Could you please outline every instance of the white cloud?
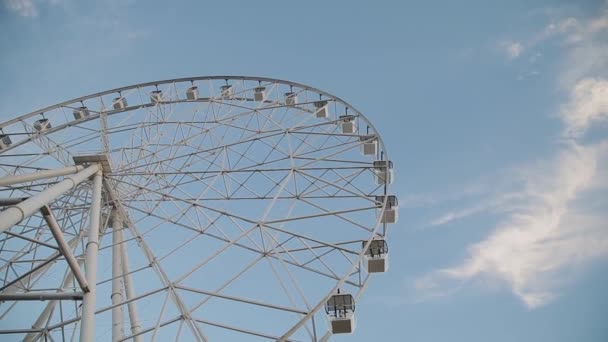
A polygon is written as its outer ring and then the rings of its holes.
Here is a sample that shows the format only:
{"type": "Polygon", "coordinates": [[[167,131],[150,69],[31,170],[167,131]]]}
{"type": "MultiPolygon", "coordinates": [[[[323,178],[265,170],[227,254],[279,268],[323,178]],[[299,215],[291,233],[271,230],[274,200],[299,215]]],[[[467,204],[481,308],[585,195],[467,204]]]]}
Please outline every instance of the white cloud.
{"type": "MultiPolygon", "coordinates": [[[[552,161],[537,163],[516,177],[526,180],[525,186],[509,192],[513,195],[506,200],[495,194],[493,201],[483,197],[478,204],[462,210],[452,211],[432,222],[439,225],[482,212],[501,212],[503,217],[488,237],[469,246],[467,258],[459,264],[438,270],[418,279],[415,285],[420,294],[426,298],[440,296],[453,290],[465,282],[481,280],[486,284],[488,280],[504,284],[531,309],[546,304],[559,295],[561,288],[585,263],[608,256],[608,230],[606,226],[608,219],[608,140],[605,136],[598,143],[584,145],[582,141],[589,128],[608,118],[608,10],[595,19],[583,21],[571,17],[551,24],[541,33],[525,44],[529,48],[550,37],[559,35],[563,39],[561,45],[565,50],[565,62],[560,75],[560,86],[567,91],[568,97],[558,114],[564,125],[566,144],[552,161]]],[[[512,56],[521,55],[522,50],[514,49],[512,56]]],[[[504,44],[505,51],[509,52],[509,44],[504,44]]]]}
{"type": "Polygon", "coordinates": [[[38,15],[37,9],[32,0],[5,0],[5,4],[6,8],[17,13],[18,14],[25,17],[34,17],[38,15]]]}
{"type": "Polygon", "coordinates": [[[587,78],[578,82],[572,90],[570,103],[562,110],[561,116],[566,125],[566,135],[569,137],[576,137],[581,135],[592,123],[608,119],[608,80],[591,78],[587,78]]]}
{"type": "Polygon", "coordinates": [[[524,46],[521,42],[515,41],[505,41],[500,44],[500,46],[504,53],[506,54],[507,58],[512,60],[515,59],[519,58],[522,54],[524,50],[524,46]]]}
{"type": "MultiPolygon", "coordinates": [[[[39,13],[38,7],[33,0],[4,0],[5,6],[9,10],[14,12],[21,16],[26,17],[37,17],[39,13]]],[[[39,4],[43,3],[51,5],[57,5],[63,0],[37,0],[36,2],[39,4]]]]}
{"type": "Polygon", "coordinates": [[[517,296],[521,298],[527,306],[533,308],[546,303],[554,297],[560,284],[559,275],[570,267],[608,254],[608,232],[605,228],[605,212],[599,209],[588,209],[586,204],[602,184],[602,180],[608,177],[608,172],[598,167],[598,163],[608,161],[608,143],[584,147],[573,144],[561,153],[553,163],[537,166],[523,175],[529,182],[519,195],[512,198],[519,203],[519,208],[500,223],[488,238],[468,247],[469,257],[460,265],[439,270],[418,280],[417,287],[425,297],[434,296],[441,292],[446,281],[463,281],[488,277],[505,282],[517,296]]]}
{"type": "Polygon", "coordinates": [[[520,195],[515,193],[508,193],[501,195],[490,195],[490,197],[483,199],[477,203],[476,203],[471,206],[456,210],[450,211],[432,220],[428,225],[431,226],[439,226],[448,224],[477,214],[491,212],[507,212],[513,210],[513,207],[520,195]]]}

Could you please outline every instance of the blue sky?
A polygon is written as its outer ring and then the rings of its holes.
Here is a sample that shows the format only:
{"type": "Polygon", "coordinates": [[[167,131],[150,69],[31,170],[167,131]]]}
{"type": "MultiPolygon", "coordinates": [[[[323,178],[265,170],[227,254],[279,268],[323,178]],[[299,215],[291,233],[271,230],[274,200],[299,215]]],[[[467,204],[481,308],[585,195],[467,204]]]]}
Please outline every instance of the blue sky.
{"type": "Polygon", "coordinates": [[[384,140],[396,168],[395,190],[401,203],[400,222],[391,229],[391,272],[374,279],[357,307],[358,327],[355,335],[334,340],[369,341],[377,336],[392,341],[608,341],[608,296],[604,290],[608,279],[608,163],[608,3],[604,1],[461,1],[457,2],[415,1],[372,2],[356,1],[313,1],[290,3],[283,1],[173,2],[145,1],[3,0],[0,10],[0,121],[75,97],[128,84],[188,76],[232,74],[274,77],[307,84],[337,95],[354,105],[374,123],[384,140]]]}

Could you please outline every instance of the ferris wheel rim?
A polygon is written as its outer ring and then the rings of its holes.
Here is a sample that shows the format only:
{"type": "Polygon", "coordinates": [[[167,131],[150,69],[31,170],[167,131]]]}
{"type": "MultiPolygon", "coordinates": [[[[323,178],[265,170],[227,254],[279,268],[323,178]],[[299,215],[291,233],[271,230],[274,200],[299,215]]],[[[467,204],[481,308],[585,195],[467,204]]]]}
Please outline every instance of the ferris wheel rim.
{"type": "MultiPolygon", "coordinates": [[[[42,108],[35,110],[0,123],[0,129],[17,122],[51,110],[63,107],[67,105],[111,94],[134,89],[164,84],[199,81],[214,80],[230,80],[259,81],[284,84],[298,87],[303,89],[321,94],[341,103],[355,112],[358,117],[362,118],[369,127],[375,132],[382,151],[387,160],[390,160],[388,151],[382,137],[371,121],[364,114],[351,104],[343,99],[328,92],[305,84],[282,79],[265,77],[237,75],[210,75],[208,76],[203,76],[183,77],[138,83],[102,91],[71,99],[42,108]]],[[[130,110],[121,109],[112,112],[121,112],[130,110]]],[[[45,131],[39,134],[47,134],[45,131]]]]}
{"type": "MultiPolygon", "coordinates": [[[[348,108],[353,110],[374,132],[384,156],[388,159],[388,155],[381,137],[371,122],[359,111],[347,102],[329,93],[309,86],[294,82],[262,77],[238,76],[198,76],[200,77],[180,78],[151,82],[141,83],[100,92],[82,97],[70,100],[29,113],[8,121],[0,125],[1,128],[14,122],[34,116],[44,112],[89,99],[95,98],[128,90],[164,84],[168,84],[182,82],[216,80],[235,80],[258,81],[278,83],[295,86],[305,90],[324,95],[334,100],[339,102],[348,108]]],[[[331,290],[325,298],[321,298],[314,310],[312,308],[307,315],[308,317],[303,318],[302,322],[306,321],[322,308],[322,305],[327,297],[331,296],[333,290],[331,290]]],[[[364,251],[361,251],[353,264],[353,269],[355,269],[357,263],[360,263],[364,255],[364,251]]],[[[107,112],[114,114],[135,110],[127,108],[118,110],[111,110],[107,112]]],[[[336,284],[336,288],[350,276],[347,272],[336,284]]],[[[368,283],[366,280],[363,286],[356,291],[359,296],[364,290],[368,283]]],[[[86,121],[99,119],[99,114],[93,115],[86,121]]],[[[369,236],[370,241],[373,238],[377,230],[377,227],[369,236]]],[[[64,129],[71,126],[67,125],[66,127],[56,127],[57,130],[64,129]]],[[[51,131],[38,133],[45,135],[51,131]]],[[[106,131],[99,134],[107,135],[106,131]]],[[[385,187],[385,195],[387,195],[385,187]]]]}

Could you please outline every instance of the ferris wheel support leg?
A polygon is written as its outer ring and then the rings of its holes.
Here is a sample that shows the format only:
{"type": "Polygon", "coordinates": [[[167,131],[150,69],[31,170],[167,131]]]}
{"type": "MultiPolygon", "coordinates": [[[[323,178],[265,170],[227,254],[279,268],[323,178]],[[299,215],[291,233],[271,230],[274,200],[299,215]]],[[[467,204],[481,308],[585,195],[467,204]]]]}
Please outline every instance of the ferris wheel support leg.
{"type": "Polygon", "coordinates": [[[64,180],[29,198],[0,212],[0,234],[33,214],[41,208],[68,191],[74,188],[79,184],[100,170],[100,166],[96,164],[90,166],[74,175],[68,176],[64,180]]]}
{"type": "Polygon", "coordinates": [[[101,171],[98,171],[93,178],[93,186],[92,203],[89,216],[90,220],[88,235],[88,241],[86,247],[85,265],[86,273],[86,278],[90,291],[84,295],[82,313],[82,322],[80,332],[80,341],[89,342],[94,340],[95,332],[95,328],[94,315],[96,303],[96,285],[99,242],[100,218],[101,207],[102,175],[101,171]]]}
{"type": "Polygon", "coordinates": [[[142,338],[140,334],[141,326],[138,319],[137,307],[135,301],[129,301],[136,296],[133,286],[133,282],[129,269],[128,260],[127,247],[125,243],[121,243],[121,255],[122,269],[124,276],[123,282],[124,281],[126,299],[128,302],[128,306],[129,317],[131,329],[131,334],[134,335],[134,342],[141,342],[142,338]]]}
{"type": "Polygon", "coordinates": [[[174,287],[164,271],[160,266],[149,246],[146,244],[144,239],[128,216],[126,211],[120,201],[119,197],[115,194],[114,189],[109,183],[104,182],[105,188],[110,199],[114,202],[115,210],[121,212],[126,228],[130,230],[131,234],[137,239],[140,247],[152,268],[157,274],[160,280],[167,288],[172,300],[181,314],[185,318],[185,322],[189,327],[197,341],[207,342],[208,340],[198,324],[195,323],[190,312],[179,296],[176,292],[174,287]]]}
{"type": "Polygon", "coordinates": [[[44,179],[56,177],[63,176],[76,173],[81,171],[85,168],[81,165],[76,165],[62,168],[47,170],[32,173],[17,175],[13,175],[0,178],[0,186],[8,186],[16,184],[21,183],[44,179]]]}
{"type": "Polygon", "coordinates": [[[112,308],[112,341],[119,341],[124,337],[123,332],[123,305],[117,305],[123,302],[123,277],[122,279],[123,273],[121,256],[123,236],[123,221],[120,212],[114,208],[112,211],[112,235],[113,239],[112,254],[112,292],[111,297],[112,305],[116,305],[116,306],[112,308]]]}

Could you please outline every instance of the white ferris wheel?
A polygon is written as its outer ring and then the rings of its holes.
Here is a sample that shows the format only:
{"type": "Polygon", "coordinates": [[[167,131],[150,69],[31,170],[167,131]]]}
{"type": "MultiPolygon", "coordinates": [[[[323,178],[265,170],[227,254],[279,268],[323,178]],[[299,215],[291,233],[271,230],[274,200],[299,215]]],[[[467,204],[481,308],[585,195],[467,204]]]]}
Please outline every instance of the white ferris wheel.
{"type": "Polygon", "coordinates": [[[360,112],[344,101],[321,90],[293,82],[258,77],[218,76],[175,79],[127,86],[67,101],[0,123],[0,339],[8,341],[147,341],[246,341],[253,340],[308,341],[328,340],[333,334],[354,332],[356,304],[373,274],[387,271],[388,263],[387,227],[397,221],[397,199],[390,191],[393,169],[380,135],[360,112]]]}

